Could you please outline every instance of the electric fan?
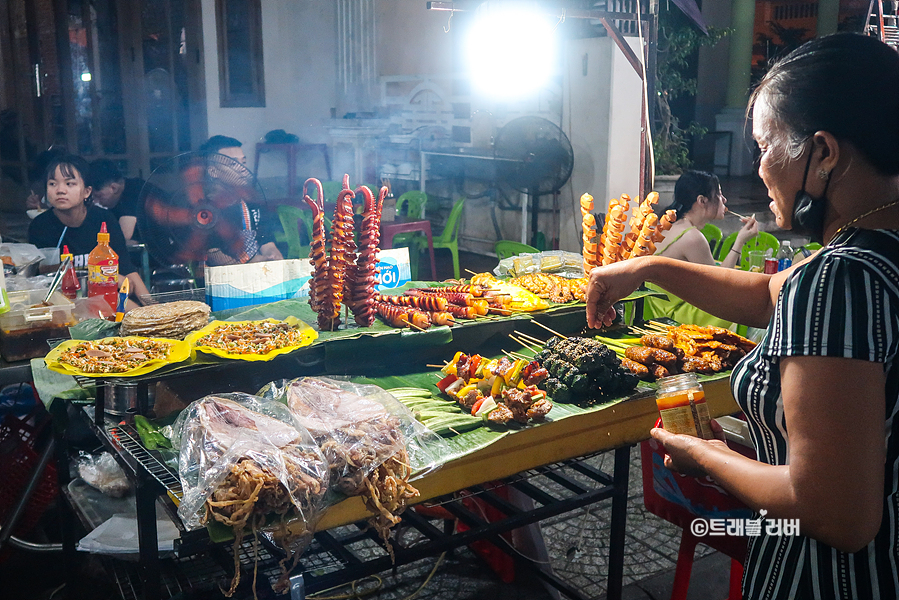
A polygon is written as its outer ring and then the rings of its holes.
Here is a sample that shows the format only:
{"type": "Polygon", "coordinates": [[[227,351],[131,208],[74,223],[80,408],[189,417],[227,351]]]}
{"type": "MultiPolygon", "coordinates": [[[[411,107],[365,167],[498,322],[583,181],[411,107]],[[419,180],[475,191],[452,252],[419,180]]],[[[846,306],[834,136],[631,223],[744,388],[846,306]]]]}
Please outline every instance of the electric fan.
{"type": "Polygon", "coordinates": [[[140,233],[150,255],[162,265],[184,264],[204,260],[209,247],[218,247],[231,256],[239,256],[244,248],[240,219],[226,218],[229,213],[239,209],[238,204],[242,201],[248,204],[262,205],[265,201],[263,192],[256,179],[245,165],[225,155],[191,152],[175,156],[154,169],[141,191],[139,199],[140,212],[138,223],[140,233]]]}
{"type": "Polygon", "coordinates": [[[512,120],[500,129],[497,135],[494,148],[496,157],[504,160],[497,161],[497,178],[520,192],[535,196],[550,194],[559,191],[570,177],[573,169],[573,150],[568,138],[560,128],[544,117],[526,116],[512,120]]]}
{"type": "MultiPolygon", "coordinates": [[[[526,116],[511,120],[498,131],[494,145],[497,181],[502,182],[529,197],[531,201],[531,245],[542,247],[538,231],[540,206],[539,197],[550,193],[553,197],[551,247],[558,248],[559,214],[559,191],[571,177],[573,166],[573,150],[569,139],[559,127],[544,117],[526,116]]],[[[494,226],[500,240],[500,230],[494,213],[494,226]]],[[[522,239],[525,239],[525,233],[523,224],[522,239]]]]}

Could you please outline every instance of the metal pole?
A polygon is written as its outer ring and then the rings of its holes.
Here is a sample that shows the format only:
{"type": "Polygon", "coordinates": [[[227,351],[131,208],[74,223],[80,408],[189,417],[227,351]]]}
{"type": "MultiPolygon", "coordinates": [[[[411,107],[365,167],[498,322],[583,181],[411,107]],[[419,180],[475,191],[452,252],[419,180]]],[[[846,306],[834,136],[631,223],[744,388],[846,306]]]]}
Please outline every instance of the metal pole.
{"type": "Polygon", "coordinates": [[[609,562],[607,600],[620,600],[622,596],[622,585],[624,561],[626,520],[629,470],[630,466],[630,445],[615,449],[614,461],[613,484],[614,490],[612,500],[611,521],[609,547],[609,562]]]}

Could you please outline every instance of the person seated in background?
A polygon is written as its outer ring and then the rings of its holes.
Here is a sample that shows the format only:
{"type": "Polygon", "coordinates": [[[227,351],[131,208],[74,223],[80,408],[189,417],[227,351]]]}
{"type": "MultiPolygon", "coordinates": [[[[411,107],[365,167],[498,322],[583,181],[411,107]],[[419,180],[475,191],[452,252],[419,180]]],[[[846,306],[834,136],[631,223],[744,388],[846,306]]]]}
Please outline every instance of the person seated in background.
{"type": "MultiPolygon", "coordinates": [[[[275,260],[282,260],[283,256],[275,244],[270,214],[261,206],[251,204],[238,197],[235,202],[221,202],[220,216],[225,223],[217,229],[221,232],[238,232],[242,243],[234,239],[213,239],[207,253],[207,265],[218,266],[275,260]]],[[[211,177],[233,182],[233,186],[239,193],[240,182],[251,183],[252,175],[246,167],[247,160],[240,141],[229,136],[215,135],[200,147],[200,151],[208,155],[221,154],[229,157],[234,160],[234,165],[219,165],[208,168],[211,177]],[[227,169],[238,173],[226,172],[227,169]]]]}
{"type": "MultiPolygon", "coordinates": [[[[692,263],[706,265],[718,265],[728,268],[734,268],[740,259],[742,247],[749,239],[758,234],[758,224],[754,216],[743,219],[743,226],[737,233],[732,249],[719,264],[713,256],[708,241],[701,230],[708,222],[724,219],[727,201],[722,192],[719,180],[716,175],[701,171],[685,171],[675,183],[674,200],[666,210],[676,210],[677,219],[654,254],[692,263]]],[[[735,324],[717,318],[666,292],[667,298],[647,297],[644,302],[644,319],[666,317],[682,323],[738,329],[735,324]]],[[[655,291],[663,291],[648,282],[647,287],[655,291]]],[[[739,332],[745,334],[746,330],[742,328],[739,332]]]]}
{"type": "Polygon", "coordinates": [[[93,188],[91,196],[94,203],[107,209],[117,218],[126,242],[139,241],[139,235],[136,227],[139,210],[139,197],[145,181],[139,178],[125,178],[113,161],[106,159],[97,159],[90,164],[90,177],[93,188]]]}
{"type": "Polygon", "coordinates": [[[149,291],[129,257],[124,236],[117,221],[110,218],[110,213],[90,202],[92,188],[90,184],[88,163],[81,156],[69,155],[57,158],[48,165],[45,180],[47,201],[51,208],[35,218],[28,228],[28,242],[40,248],[54,247],[62,249],[65,244],[73,256],[74,268],[86,268],[89,254],[97,246],[97,235],[105,221],[110,238],[110,247],[118,254],[120,283],[125,276],[129,280],[131,296],[140,299],[149,298],[149,291]]]}
{"type": "Polygon", "coordinates": [[[712,221],[723,219],[727,210],[726,206],[727,200],[722,192],[719,180],[716,175],[701,171],[686,171],[678,179],[675,185],[674,199],[666,210],[675,210],[678,217],[655,254],[698,264],[717,265],[729,268],[735,267],[740,259],[742,246],[750,239],[758,233],[758,224],[754,216],[741,219],[743,226],[737,233],[736,238],[731,250],[719,263],[713,256],[708,241],[702,232],[703,227],[712,221]]]}
{"type": "Polygon", "coordinates": [[[42,211],[48,209],[49,205],[46,200],[46,172],[50,163],[66,155],[67,151],[62,146],[52,146],[37,155],[34,159],[28,173],[29,183],[29,194],[26,200],[26,210],[32,210],[42,211]]]}

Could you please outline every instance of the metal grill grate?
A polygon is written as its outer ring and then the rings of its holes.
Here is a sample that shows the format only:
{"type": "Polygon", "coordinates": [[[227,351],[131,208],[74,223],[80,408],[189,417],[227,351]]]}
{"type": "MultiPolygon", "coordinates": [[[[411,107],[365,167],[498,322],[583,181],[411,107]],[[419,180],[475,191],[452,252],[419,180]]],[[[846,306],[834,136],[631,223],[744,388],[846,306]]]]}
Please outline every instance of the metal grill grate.
{"type": "Polygon", "coordinates": [[[178,475],[148,450],[143,445],[136,430],[131,425],[119,424],[108,428],[109,437],[116,440],[123,449],[129,454],[168,491],[180,500],[184,495],[178,475]]]}

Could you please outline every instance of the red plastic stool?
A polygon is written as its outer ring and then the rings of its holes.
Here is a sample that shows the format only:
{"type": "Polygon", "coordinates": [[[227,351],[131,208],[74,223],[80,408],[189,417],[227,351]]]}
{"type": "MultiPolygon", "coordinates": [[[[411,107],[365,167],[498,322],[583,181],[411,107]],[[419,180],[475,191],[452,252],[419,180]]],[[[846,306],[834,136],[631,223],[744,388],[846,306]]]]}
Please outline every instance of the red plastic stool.
{"type": "MultiPolygon", "coordinates": [[[[641,462],[643,477],[644,505],[649,512],[678,526],[683,529],[677,562],[671,600],[686,600],[696,545],[700,542],[730,557],[731,561],[729,600],[740,600],[743,569],[748,540],[746,536],[717,535],[695,536],[691,531],[691,523],[698,518],[711,519],[749,519],[753,514],[743,503],[728,493],[708,477],[700,478],[691,477],[674,472],[664,466],[664,449],[660,443],[653,439],[641,442],[641,462]]],[[[754,449],[728,441],[728,445],[737,452],[755,458],[754,449]]]]}

